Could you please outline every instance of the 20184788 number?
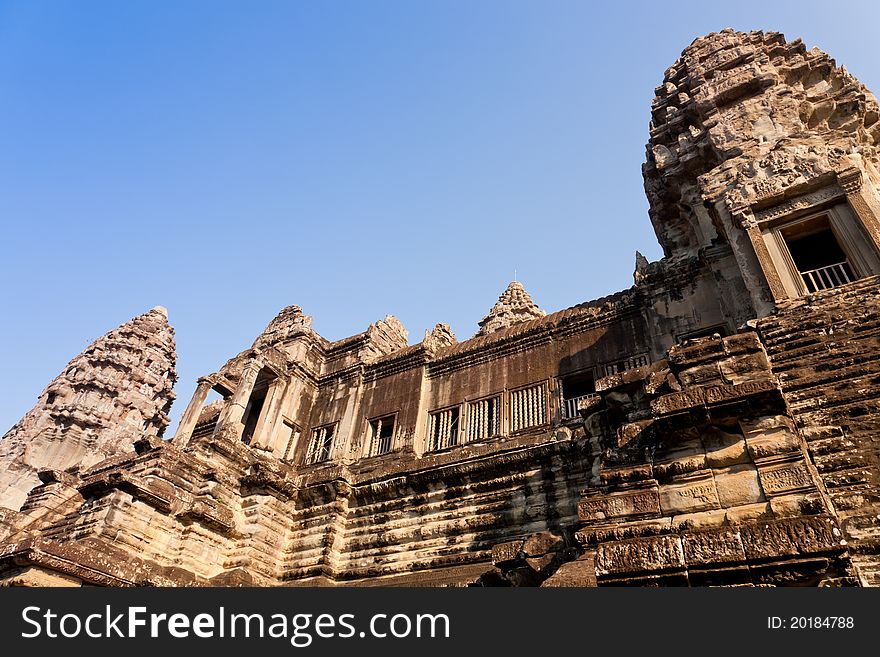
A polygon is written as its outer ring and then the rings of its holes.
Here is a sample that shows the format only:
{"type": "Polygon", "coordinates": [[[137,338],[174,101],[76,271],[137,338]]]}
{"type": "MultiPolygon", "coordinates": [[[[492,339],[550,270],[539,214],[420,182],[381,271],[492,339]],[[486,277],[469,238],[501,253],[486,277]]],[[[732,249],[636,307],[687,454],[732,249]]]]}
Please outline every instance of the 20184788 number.
{"type": "Polygon", "coordinates": [[[767,619],[767,625],[768,629],[850,629],[854,628],[854,617],[848,616],[844,617],[826,616],[793,616],[786,618],[775,616],[769,616],[767,619]]]}

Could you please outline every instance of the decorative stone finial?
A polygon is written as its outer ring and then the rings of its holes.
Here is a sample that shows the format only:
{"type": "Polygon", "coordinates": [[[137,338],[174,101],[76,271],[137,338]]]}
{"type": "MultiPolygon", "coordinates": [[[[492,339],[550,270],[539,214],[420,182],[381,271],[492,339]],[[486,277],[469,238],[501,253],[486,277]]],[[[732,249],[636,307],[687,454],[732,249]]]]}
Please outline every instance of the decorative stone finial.
{"type": "Polygon", "coordinates": [[[444,323],[438,323],[431,332],[425,330],[425,335],[422,343],[427,349],[432,351],[441,348],[453,345],[457,343],[457,338],[449,325],[444,323]]]}
{"type": "Polygon", "coordinates": [[[547,314],[536,305],[521,283],[517,281],[512,281],[485,318],[479,322],[480,329],[476,335],[483,336],[517,323],[542,317],[547,314]]]}

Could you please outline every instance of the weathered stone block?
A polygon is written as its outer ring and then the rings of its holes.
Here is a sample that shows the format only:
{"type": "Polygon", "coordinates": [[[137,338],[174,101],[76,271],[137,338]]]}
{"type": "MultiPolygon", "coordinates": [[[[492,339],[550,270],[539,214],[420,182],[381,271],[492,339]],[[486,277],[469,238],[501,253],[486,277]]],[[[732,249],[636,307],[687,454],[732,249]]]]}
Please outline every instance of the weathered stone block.
{"type": "Polygon", "coordinates": [[[523,540],[518,540],[494,545],[491,550],[492,564],[497,565],[516,561],[522,557],[523,540]]]}
{"type": "Polygon", "coordinates": [[[661,463],[654,463],[653,471],[658,480],[662,482],[667,482],[675,477],[699,471],[706,468],[706,459],[704,454],[700,453],[690,456],[685,456],[661,463]]]}
{"type": "Polygon", "coordinates": [[[651,411],[657,415],[663,415],[702,406],[705,402],[705,394],[702,388],[695,388],[676,393],[672,393],[651,401],[651,411]]]}
{"type": "Polygon", "coordinates": [[[785,454],[800,452],[801,442],[799,437],[786,428],[779,428],[761,432],[754,432],[747,436],[746,442],[750,457],[756,461],[785,454]]]}
{"type": "Polygon", "coordinates": [[[678,373],[678,379],[683,386],[694,386],[712,384],[720,384],[724,383],[718,363],[711,363],[685,369],[678,373]]]}
{"type": "Polygon", "coordinates": [[[763,353],[754,354],[725,359],[719,363],[719,369],[721,377],[724,382],[736,384],[744,382],[760,377],[766,377],[766,373],[770,370],[769,362],[763,353]]]}
{"type": "Polygon", "coordinates": [[[776,495],[801,490],[816,488],[805,462],[789,463],[772,467],[759,467],[758,472],[763,490],[768,495],[776,495]]]}
{"type": "Polygon", "coordinates": [[[595,522],[638,516],[660,514],[659,494],[657,487],[630,492],[616,493],[582,499],[578,505],[578,516],[585,520],[595,522]]]}
{"type": "Polygon", "coordinates": [[[522,551],[527,555],[531,557],[547,554],[553,552],[559,552],[565,548],[565,542],[563,538],[557,534],[550,532],[542,532],[533,534],[526,538],[522,545],[522,551]]]}
{"type": "Polygon", "coordinates": [[[752,331],[748,331],[723,338],[722,340],[724,352],[727,356],[757,352],[764,352],[763,346],[757,333],[752,331]]]}
{"type": "Polygon", "coordinates": [[[597,575],[602,575],[671,569],[683,567],[685,563],[681,539],[676,536],[657,536],[648,538],[611,542],[600,545],[597,552],[597,575]]]}
{"type": "Polygon", "coordinates": [[[600,473],[601,481],[608,485],[615,485],[651,479],[653,475],[653,467],[649,464],[638,464],[632,466],[609,468],[603,468],[600,473]]]}
{"type": "Polygon", "coordinates": [[[597,583],[595,562],[596,556],[594,552],[588,552],[574,561],[562,564],[557,571],[541,584],[542,587],[552,588],[565,587],[596,587],[597,583]]]}
{"type": "Polygon", "coordinates": [[[714,471],[714,478],[720,504],[726,508],[764,501],[763,493],[757,471],[754,466],[736,466],[728,469],[714,471]]]}
{"type": "Polygon", "coordinates": [[[706,564],[745,561],[745,553],[738,528],[720,528],[722,529],[686,533],[682,537],[683,547],[685,558],[689,566],[700,566],[706,564]]]}
{"type": "Polygon", "coordinates": [[[741,536],[746,555],[750,559],[758,559],[844,550],[839,538],[839,530],[833,520],[828,516],[785,519],[764,523],[745,524],[741,528],[741,536]]]}
{"type": "Polygon", "coordinates": [[[696,476],[689,476],[685,481],[661,485],[660,490],[660,505],[663,513],[669,515],[698,512],[712,509],[716,509],[720,507],[719,499],[711,472],[704,471],[696,476]]]}
{"type": "Polygon", "coordinates": [[[719,468],[745,463],[749,461],[749,456],[747,452],[745,439],[742,435],[732,434],[715,427],[711,427],[702,433],[702,440],[705,451],[705,459],[708,467],[719,468]]]}

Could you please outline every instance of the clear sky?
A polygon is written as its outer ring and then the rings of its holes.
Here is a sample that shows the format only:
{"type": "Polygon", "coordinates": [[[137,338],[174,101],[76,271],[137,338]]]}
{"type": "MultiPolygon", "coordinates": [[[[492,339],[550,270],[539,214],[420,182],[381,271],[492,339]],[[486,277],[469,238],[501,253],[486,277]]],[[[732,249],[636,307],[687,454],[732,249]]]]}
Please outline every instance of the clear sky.
{"type": "Polygon", "coordinates": [[[662,256],[648,220],[640,173],[653,91],[683,48],[699,35],[725,28],[778,30],[828,51],[869,87],[880,92],[879,2],[606,2],[475,0],[257,2],[0,0],[0,220],[2,224],[0,356],[0,433],[30,409],[44,386],[96,337],[156,305],[167,306],[177,337],[179,379],[174,424],[194,391],[196,377],[213,371],[248,345],[280,309],[295,302],[314,318],[314,328],[331,341],[351,335],[390,313],[402,320],[414,343],[436,322],[448,322],[461,340],[469,337],[515,273],[543,309],[552,311],[630,287],[636,249],[654,260],[662,256]]]}

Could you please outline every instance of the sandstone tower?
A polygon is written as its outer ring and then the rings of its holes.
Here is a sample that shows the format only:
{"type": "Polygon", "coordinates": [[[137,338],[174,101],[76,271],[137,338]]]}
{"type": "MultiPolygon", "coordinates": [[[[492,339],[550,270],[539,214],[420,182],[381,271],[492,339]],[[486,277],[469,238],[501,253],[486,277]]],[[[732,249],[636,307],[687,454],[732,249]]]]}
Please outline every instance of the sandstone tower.
{"type": "Polygon", "coordinates": [[[173,329],[168,325],[166,309],[159,307],[135,318],[100,338],[69,363],[61,374],[49,384],[40,396],[38,404],[0,439],[0,506],[18,510],[32,488],[40,483],[38,472],[46,467],[58,470],[83,469],[110,457],[133,450],[133,442],[145,435],[161,436],[169,422],[168,414],[174,397],[172,387],[176,379],[173,329]]]}
{"type": "Polygon", "coordinates": [[[518,282],[511,282],[470,339],[460,341],[442,322],[413,345],[403,324],[390,315],[345,340],[326,340],[299,306],[286,306],[249,347],[200,380],[172,441],[161,440],[173,378],[173,347],[163,314],[152,311],[106,338],[107,358],[87,352],[47,389],[39,405],[3,441],[16,498],[0,516],[0,583],[11,585],[475,585],[484,586],[733,585],[880,586],[880,232],[879,115],[875,97],[826,54],[776,33],[722,31],[693,41],[656,89],[644,175],[651,220],[665,256],[652,264],[637,254],[632,288],[546,314],[518,282]],[[86,409],[65,415],[72,394],[86,409]],[[156,330],[140,333],[137,322],[157,322],[156,330]],[[223,399],[205,405],[211,389],[223,399]]]}

